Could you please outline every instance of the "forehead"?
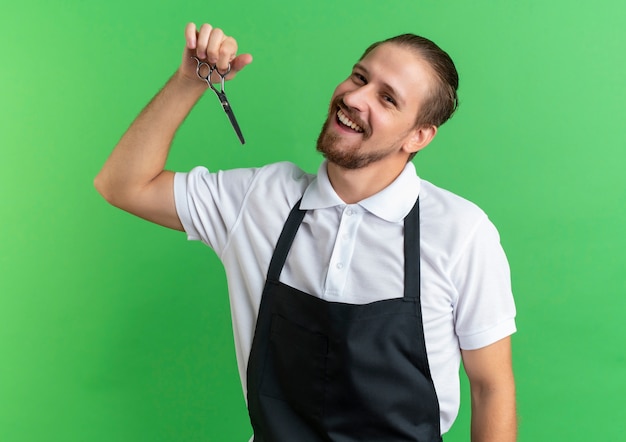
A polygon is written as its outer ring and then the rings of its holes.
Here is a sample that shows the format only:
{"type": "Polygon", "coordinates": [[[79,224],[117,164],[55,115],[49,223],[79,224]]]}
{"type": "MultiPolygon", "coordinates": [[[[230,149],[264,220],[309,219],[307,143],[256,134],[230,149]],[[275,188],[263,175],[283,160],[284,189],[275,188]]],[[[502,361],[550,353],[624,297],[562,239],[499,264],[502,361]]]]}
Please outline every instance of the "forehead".
{"type": "Polygon", "coordinates": [[[368,74],[368,82],[379,82],[390,86],[408,102],[412,101],[423,102],[431,89],[434,79],[434,73],[429,64],[416,50],[393,43],[383,43],[367,54],[356,66],[365,69],[368,74]]]}

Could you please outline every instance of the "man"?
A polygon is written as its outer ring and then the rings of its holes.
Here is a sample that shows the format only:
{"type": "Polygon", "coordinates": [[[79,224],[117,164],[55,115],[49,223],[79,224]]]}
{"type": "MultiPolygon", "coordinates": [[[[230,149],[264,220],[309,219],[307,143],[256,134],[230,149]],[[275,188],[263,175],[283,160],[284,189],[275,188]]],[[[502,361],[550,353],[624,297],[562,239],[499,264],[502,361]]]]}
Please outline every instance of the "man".
{"type": "Polygon", "coordinates": [[[249,54],[237,55],[237,42],[217,28],[189,24],[185,30],[186,46],[180,68],[129,128],[95,180],[96,188],[110,203],[155,223],[186,232],[190,239],[200,239],[214,249],[224,264],[228,280],[238,363],[256,441],[439,441],[455,419],[459,403],[458,369],[461,357],[472,388],[472,441],[514,441],[516,437],[515,396],[509,336],[515,331],[515,309],[510,289],[508,267],[497,232],[484,213],[471,203],[419,179],[410,159],[428,144],[456,108],[457,73],[448,55],[428,40],[409,34],[372,45],[334,92],[317,148],[327,158],[313,176],[288,163],[212,173],[199,166],[186,175],[163,170],[174,133],[208,86],[197,78],[195,56],[224,72],[230,67],[229,80],[253,60],[249,54]]]}

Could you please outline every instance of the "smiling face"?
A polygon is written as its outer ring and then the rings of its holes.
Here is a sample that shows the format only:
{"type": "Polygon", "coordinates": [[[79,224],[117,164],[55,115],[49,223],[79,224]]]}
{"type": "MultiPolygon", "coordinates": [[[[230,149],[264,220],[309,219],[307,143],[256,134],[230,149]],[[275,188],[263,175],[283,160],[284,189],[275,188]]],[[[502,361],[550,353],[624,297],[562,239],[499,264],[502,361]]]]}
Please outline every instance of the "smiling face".
{"type": "Polygon", "coordinates": [[[428,137],[423,128],[416,127],[415,122],[435,80],[430,65],[412,50],[393,43],[386,43],[377,47],[355,65],[350,76],[335,89],[332,97],[328,116],[317,142],[317,148],[330,162],[347,169],[359,169],[379,161],[396,162],[403,166],[411,153],[426,146],[434,134],[428,137]]]}

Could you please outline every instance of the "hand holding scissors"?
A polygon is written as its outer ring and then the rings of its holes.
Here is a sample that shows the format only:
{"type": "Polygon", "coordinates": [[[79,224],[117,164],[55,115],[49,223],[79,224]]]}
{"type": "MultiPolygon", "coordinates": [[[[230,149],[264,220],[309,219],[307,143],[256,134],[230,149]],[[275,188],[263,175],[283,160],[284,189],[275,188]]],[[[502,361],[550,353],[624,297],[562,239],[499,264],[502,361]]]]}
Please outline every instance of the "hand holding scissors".
{"type": "MultiPolygon", "coordinates": [[[[198,30],[195,24],[189,23],[186,28],[185,33],[187,43],[186,50],[186,56],[196,60],[195,76],[206,82],[218,97],[241,143],[245,143],[243,136],[225,92],[224,86],[226,78],[230,79],[253,60],[249,54],[237,55],[237,43],[235,39],[226,35],[220,28],[214,28],[208,24],[203,24],[198,30]]],[[[193,75],[193,67],[185,63],[187,75],[193,75]]]]}

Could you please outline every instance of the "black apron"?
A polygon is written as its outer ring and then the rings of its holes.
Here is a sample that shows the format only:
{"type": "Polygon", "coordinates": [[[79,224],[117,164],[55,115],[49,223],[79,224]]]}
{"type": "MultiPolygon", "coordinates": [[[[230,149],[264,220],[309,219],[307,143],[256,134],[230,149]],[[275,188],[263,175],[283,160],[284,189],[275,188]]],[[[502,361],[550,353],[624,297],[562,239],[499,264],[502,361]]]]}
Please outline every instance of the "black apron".
{"type": "Polygon", "coordinates": [[[419,199],[404,221],[405,284],[404,297],[358,305],[324,301],[278,281],[288,253],[305,213],[297,202],[285,224],[269,266],[266,285],[262,297],[247,371],[248,409],[254,433],[254,442],[311,442],[326,441],[343,442],[354,441],[393,442],[398,441],[441,442],[439,405],[429,369],[424,338],[420,300],[419,237],[419,199]]]}

